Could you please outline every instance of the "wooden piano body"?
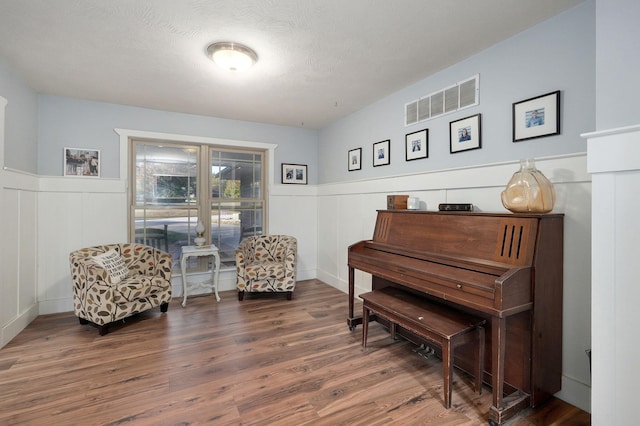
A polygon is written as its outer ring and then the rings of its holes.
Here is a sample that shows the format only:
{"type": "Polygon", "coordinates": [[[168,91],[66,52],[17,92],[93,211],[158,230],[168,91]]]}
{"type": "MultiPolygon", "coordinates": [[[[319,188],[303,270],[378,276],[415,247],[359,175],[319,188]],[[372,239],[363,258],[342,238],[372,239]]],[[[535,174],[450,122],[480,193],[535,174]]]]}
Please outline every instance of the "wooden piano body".
{"type": "MultiPolygon", "coordinates": [[[[352,329],[363,321],[354,315],[354,268],[371,273],[373,290],[392,285],[487,319],[484,381],[492,386],[493,400],[489,415],[489,423],[500,424],[524,409],[541,403],[561,389],[562,353],[563,234],[563,214],[500,214],[465,212],[431,212],[407,210],[380,210],[378,214],[373,239],[359,242],[349,247],[349,312],[348,325],[352,329]]],[[[472,348],[461,348],[454,365],[471,372],[472,348]]],[[[404,329],[404,336],[415,342],[420,340],[404,329]]]]}

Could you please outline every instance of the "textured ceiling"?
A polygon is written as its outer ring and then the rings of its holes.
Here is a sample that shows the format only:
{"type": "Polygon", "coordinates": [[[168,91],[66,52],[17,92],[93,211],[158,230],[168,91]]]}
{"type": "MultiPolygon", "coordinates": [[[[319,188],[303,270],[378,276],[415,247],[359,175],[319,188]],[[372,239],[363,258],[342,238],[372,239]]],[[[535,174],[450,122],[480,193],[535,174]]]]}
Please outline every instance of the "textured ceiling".
{"type": "Polygon", "coordinates": [[[527,1],[503,0],[110,0],[0,0],[0,56],[38,93],[63,96],[177,112],[310,128],[321,128],[379,99],[430,75],[577,4],[583,0],[549,0],[527,1]],[[206,47],[214,41],[236,41],[252,47],[260,56],[257,65],[248,72],[232,74],[219,69],[205,56],[206,47]]]}

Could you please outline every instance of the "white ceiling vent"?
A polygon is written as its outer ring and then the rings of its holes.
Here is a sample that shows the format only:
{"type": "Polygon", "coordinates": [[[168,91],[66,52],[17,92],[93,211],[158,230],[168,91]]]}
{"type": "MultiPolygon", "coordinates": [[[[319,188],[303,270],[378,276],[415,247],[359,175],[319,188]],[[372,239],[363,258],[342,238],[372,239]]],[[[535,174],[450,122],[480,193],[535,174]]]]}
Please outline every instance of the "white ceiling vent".
{"type": "Polygon", "coordinates": [[[475,76],[433,93],[429,95],[405,104],[405,126],[409,126],[417,123],[479,104],[479,74],[475,76]]]}

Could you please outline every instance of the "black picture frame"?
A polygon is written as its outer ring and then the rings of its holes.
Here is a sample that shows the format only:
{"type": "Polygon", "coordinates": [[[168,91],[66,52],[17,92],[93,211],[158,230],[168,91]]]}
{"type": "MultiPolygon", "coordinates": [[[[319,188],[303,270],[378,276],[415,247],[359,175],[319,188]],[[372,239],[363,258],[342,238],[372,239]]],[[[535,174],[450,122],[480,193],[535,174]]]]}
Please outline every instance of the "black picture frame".
{"type": "Polygon", "coordinates": [[[560,108],[561,91],[557,90],[549,93],[514,103],[512,109],[512,120],[513,142],[517,142],[560,134],[561,123],[560,108]]]}
{"type": "Polygon", "coordinates": [[[390,164],[390,139],[386,139],[388,140],[381,141],[373,144],[373,166],[376,167],[390,164]]]}
{"type": "Polygon", "coordinates": [[[281,163],[281,172],[282,170],[281,180],[282,184],[307,184],[307,165],[299,164],[281,163]]]}
{"type": "Polygon", "coordinates": [[[429,129],[424,129],[419,131],[413,132],[405,135],[405,157],[406,161],[410,161],[424,158],[428,158],[429,148],[428,146],[429,142],[429,129]]]}
{"type": "Polygon", "coordinates": [[[481,148],[482,135],[481,134],[481,114],[479,113],[474,115],[450,122],[450,153],[452,154],[481,148]]]}
{"type": "Polygon", "coordinates": [[[361,170],[362,148],[356,148],[348,151],[348,171],[361,170]]]}

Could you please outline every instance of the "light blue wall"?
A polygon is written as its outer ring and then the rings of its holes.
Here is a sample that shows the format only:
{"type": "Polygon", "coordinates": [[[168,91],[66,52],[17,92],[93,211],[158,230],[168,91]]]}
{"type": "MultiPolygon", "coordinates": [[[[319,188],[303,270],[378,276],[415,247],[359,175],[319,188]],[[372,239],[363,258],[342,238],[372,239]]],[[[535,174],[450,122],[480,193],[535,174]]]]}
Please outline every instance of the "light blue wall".
{"type": "MultiPolygon", "coordinates": [[[[282,162],[308,164],[309,184],[346,181],[504,161],[527,157],[535,157],[585,151],[585,144],[578,134],[595,130],[595,72],[595,2],[590,0],[564,13],[383,99],[320,131],[286,127],[167,112],[49,96],[38,97],[0,60],[0,95],[7,97],[5,166],[45,175],[62,175],[62,151],[65,146],[101,149],[102,176],[117,177],[119,168],[118,138],[113,129],[117,127],[151,131],[276,143],[276,166],[282,162]],[[511,103],[555,90],[562,90],[562,135],[515,143],[511,141],[511,103]],[[480,74],[480,105],[472,108],[409,127],[403,125],[404,104],[476,74],[480,74]],[[449,122],[476,113],[482,113],[482,149],[454,154],[449,154],[449,122]],[[423,129],[430,130],[429,158],[405,162],[404,134],[423,129]],[[372,144],[385,139],[391,139],[391,165],[372,168],[372,144]],[[347,150],[363,147],[362,171],[347,172],[347,150]]],[[[629,117],[619,112],[608,118],[605,107],[598,115],[599,120],[612,125],[630,123],[639,115],[638,88],[615,87],[616,75],[620,70],[611,63],[605,70],[609,78],[599,78],[598,101],[618,102],[621,95],[628,107],[622,109],[629,117]],[[628,88],[631,97],[622,96],[628,88]]],[[[637,3],[630,0],[616,0],[616,4],[638,9],[637,3]]],[[[623,42],[622,54],[632,47],[633,39],[623,42]]],[[[604,15],[598,25],[612,25],[604,15]]],[[[615,43],[620,40],[609,38],[601,42],[615,43]]]]}
{"type": "Polygon", "coordinates": [[[101,176],[108,178],[117,178],[119,174],[119,136],[115,133],[114,128],[121,128],[154,132],[181,134],[197,136],[269,143],[278,144],[275,153],[276,181],[280,183],[279,164],[284,163],[308,164],[308,184],[317,183],[317,131],[312,130],[176,113],[59,97],[41,96],[39,100],[40,121],[39,125],[40,141],[38,165],[38,173],[42,175],[63,175],[63,147],[101,149],[101,176]]]}
{"type": "Polygon", "coordinates": [[[5,164],[0,166],[4,166],[14,169],[33,173],[37,173],[37,155],[38,143],[37,122],[38,118],[37,103],[37,96],[11,68],[0,57],[0,96],[4,97],[7,101],[5,112],[5,164]]]}
{"type": "MultiPolygon", "coordinates": [[[[340,182],[507,161],[528,157],[539,157],[586,151],[586,144],[579,134],[595,130],[595,2],[590,0],[465,60],[385,98],[322,130],[320,134],[319,155],[319,183],[340,182]],[[404,127],[404,104],[470,77],[480,74],[480,105],[408,127],[404,127]],[[561,90],[561,135],[512,143],[512,103],[551,92],[561,90]],[[482,149],[450,154],[449,137],[449,122],[478,113],[482,114],[482,149]],[[424,129],[429,128],[429,158],[406,162],[405,157],[405,134],[424,129]],[[391,165],[374,167],[372,163],[372,144],[386,139],[391,139],[391,165]],[[348,172],[347,167],[347,151],[359,147],[363,149],[362,170],[348,172]]],[[[428,51],[415,54],[428,55],[428,51]]]]}
{"type": "Polygon", "coordinates": [[[599,0],[597,8],[597,69],[598,73],[596,86],[597,122],[597,130],[603,130],[640,124],[640,84],[639,80],[640,62],[640,57],[638,53],[640,38],[638,23],[640,16],[640,2],[636,0],[599,0]]]}

